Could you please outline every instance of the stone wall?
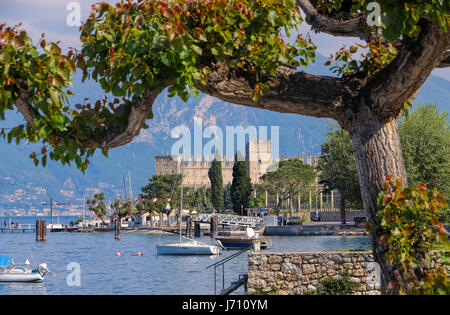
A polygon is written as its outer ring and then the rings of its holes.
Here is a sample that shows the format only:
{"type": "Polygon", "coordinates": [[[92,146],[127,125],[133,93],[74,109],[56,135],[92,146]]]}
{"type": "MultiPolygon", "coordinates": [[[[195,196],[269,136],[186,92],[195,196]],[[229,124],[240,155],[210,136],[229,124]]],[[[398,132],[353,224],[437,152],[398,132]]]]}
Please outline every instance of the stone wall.
{"type": "Polygon", "coordinates": [[[380,294],[379,285],[379,274],[377,266],[374,262],[371,252],[333,252],[311,253],[287,253],[265,252],[255,252],[249,253],[248,260],[248,272],[247,293],[252,294],[266,292],[283,295],[290,294],[304,294],[322,288],[321,282],[326,279],[332,277],[341,277],[346,269],[351,276],[351,280],[359,284],[354,293],[356,295],[376,295],[380,294]]]}
{"type": "MultiPolygon", "coordinates": [[[[325,279],[342,277],[346,270],[350,276],[352,281],[358,285],[354,291],[354,295],[380,295],[380,273],[378,264],[373,261],[372,251],[354,251],[352,252],[325,252],[303,253],[252,252],[248,254],[248,271],[247,294],[269,293],[281,295],[309,293],[323,288],[322,283],[325,279]]],[[[444,265],[446,270],[450,274],[450,266],[443,264],[439,252],[435,251],[429,254],[431,258],[431,268],[437,268],[444,265]]]]}
{"type": "MultiPolygon", "coordinates": [[[[318,211],[318,215],[321,220],[321,222],[340,222],[341,220],[341,214],[339,209],[335,209],[335,211],[318,211]]],[[[364,210],[350,210],[346,211],[346,221],[349,222],[354,222],[354,218],[357,217],[366,217],[366,214],[364,210]]],[[[312,213],[314,216],[317,212],[313,210],[309,212],[310,217],[312,213]]]]}
{"type": "Polygon", "coordinates": [[[369,235],[363,227],[356,227],[353,225],[329,224],[308,224],[306,225],[298,225],[276,226],[265,226],[263,234],[267,236],[277,235],[278,236],[282,235],[291,236],[324,236],[328,235],[349,236],[358,236],[369,235]]]}

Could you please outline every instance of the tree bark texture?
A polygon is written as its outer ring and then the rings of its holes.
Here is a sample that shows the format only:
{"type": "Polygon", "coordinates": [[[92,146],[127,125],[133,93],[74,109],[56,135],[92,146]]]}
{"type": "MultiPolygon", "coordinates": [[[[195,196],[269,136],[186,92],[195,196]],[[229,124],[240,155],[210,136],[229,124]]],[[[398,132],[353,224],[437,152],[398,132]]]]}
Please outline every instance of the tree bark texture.
{"type": "MultiPolygon", "coordinates": [[[[361,110],[356,116],[356,121],[349,130],[352,141],[355,154],[362,196],[365,210],[368,221],[372,226],[376,225],[375,216],[378,210],[377,199],[380,192],[382,190],[387,176],[391,175],[395,178],[402,178],[405,185],[407,184],[406,171],[404,166],[398,129],[398,119],[392,119],[386,123],[379,120],[377,114],[373,112],[368,106],[361,106],[361,110]]],[[[376,231],[372,236],[371,240],[374,258],[381,268],[381,286],[383,295],[387,293],[387,284],[391,281],[396,281],[393,272],[393,266],[389,264],[385,254],[387,249],[384,245],[380,244],[379,240],[380,232],[376,231]]]]}

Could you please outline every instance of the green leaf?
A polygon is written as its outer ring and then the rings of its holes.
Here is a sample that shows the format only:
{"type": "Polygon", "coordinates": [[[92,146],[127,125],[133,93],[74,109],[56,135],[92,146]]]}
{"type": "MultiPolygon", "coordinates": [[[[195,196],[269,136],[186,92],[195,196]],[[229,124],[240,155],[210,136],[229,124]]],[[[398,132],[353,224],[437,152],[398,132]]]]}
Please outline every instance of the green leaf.
{"type": "Polygon", "coordinates": [[[40,128],[38,134],[38,136],[42,139],[43,139],[47,138],[48,134],[45,126],[44,126],[40,128]]]}
{"type": "Polygon", "coordinates": [[[65,128],[65,117],[62,115],[53,115],[51,119],[54,126],[60,130],[66,129],[65,128]]]}
{"type": "Polygon", "coordinates": [[[113,95],[118,97],[121,96],[125,96],[125,90],[120,87],[119,85],[115,85],[113,89],[112,90],[113,95]]]}
{"type": "Polygon", "coordinates": [[[170,55],[166,53],[161,56],[161,60],[165,66],[170,67],[171,65],[170,55]]]}
{"type": "Polygon", "coordinates": [[[218,56],[222,54],[222,46],[220,44],[216,43],[211,49],[212,54],[216,56],[218,56]]]}
{"type": "Polygon", "coordinates": [[[279,17],[276,11],[272,10],[270,11],[269,12],[269,13],[267,17],[268,21],[270,22],[272,26],[276,26],[276,22],[279,17]]]}
{"type": "Polygon", "coordinates": [[[305,49],[305,55],[306,63],[309,64],[313,64],[315,61],[315,49],[313,47],[309,47],[305,49]]]}
{"type": "Polygon", "coordinates": [[[10,51],[4,50],[0,52],[0,63],[1,63],[5,64],[10,62],[11,58],[11,56],[9,52],[10,51]]]}
{"type": "Polygon", "coordinates": [[[42,158],[41,162],[43,167],[45,167],[47,163],[47,155],[44,155],[42,158]]]}
{"type": "Polygon", "coordinates": [[[60,96],[60,92],[58,90],[54,89],[50,89],[49,92],[50,98],[54,104],[58,106],[61,105],[60,96]]]}
{"type": "Polygon", "coordinates": [[[199,55],[202,55],[203,49],[198,46],[194,44],[192,44],[191,47],[194,52],[199,55]]]}

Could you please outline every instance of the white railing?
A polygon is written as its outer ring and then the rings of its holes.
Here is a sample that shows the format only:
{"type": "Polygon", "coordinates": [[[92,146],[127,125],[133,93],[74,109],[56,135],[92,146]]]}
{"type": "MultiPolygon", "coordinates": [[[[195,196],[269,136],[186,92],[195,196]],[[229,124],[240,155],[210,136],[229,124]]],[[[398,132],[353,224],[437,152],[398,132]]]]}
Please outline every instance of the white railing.
{"type": "Polygon", "coordinates": [[[264,224],[263,218],[259,217],[241,216],[224,214],[210,213],[203,213],[198,216],[197,221],[205,223],[209,223],[214,215],[217,219],[217,223],[220,224],[239,226],[243,226],[254,227],[264,224]]]}

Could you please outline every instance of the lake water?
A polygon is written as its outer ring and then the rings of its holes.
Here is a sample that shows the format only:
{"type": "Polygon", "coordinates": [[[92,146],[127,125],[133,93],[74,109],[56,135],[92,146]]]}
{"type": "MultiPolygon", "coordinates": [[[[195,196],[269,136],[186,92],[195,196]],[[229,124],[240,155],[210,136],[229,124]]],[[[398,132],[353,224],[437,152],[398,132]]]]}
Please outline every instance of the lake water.
{"type": "MultiPolygon", "coordinates": [[[[0,254],[14,257],[17,264],[22,264],[27,258],[32,263],[46,262],[50,270],[56,273],[56,278],[48,275],[43,283],[18,284],[0,283],[0,294],[168,294],[184,294],[195,295],[214,294],[214,269],[204,269],[208,266],[236,252],[234,251],[224,251],[221,256],[157,256],[156,251],[156,244],[178,241],[178,235],[152,235],[141,233],[122,233],[120,241],[115,241],[113,233],[48,233],[46,242],[35,242],[35,233],[0,233],[0,254]],[[72,261],[78,263],[81,268],[81,286],[68,286],[66,279],[73,270],[65,270],[72,261]],[[143,251],[144,256],[130,256],[143,251]],[[123,253],[122,257],[114,256],[117,251],[123,253]]],[[[283,251],[306,252],[363,249],[370,248],[370,240],[366,237],[312,236],[272,236],[272,251],[283,251]]],[[[247,253],[225,264],[225,286],[229,285],[231,281],[237,280],[239,274],[247,272],[247,253]]],[[[222,289],[222,266],[217,271],[217,289],[222,289]]],[[[15,218],[20,223],[31,223],[31,219],[15,218]]],[[[198,239],[207,243],[212,243],[209,237],[202,237],[198,239]]],[[[244,294],[243,288],[235,294],[244,294]]],[[[61,220],[61,223],[71,222],[69,217],[69,221],[61,220]]]]}

